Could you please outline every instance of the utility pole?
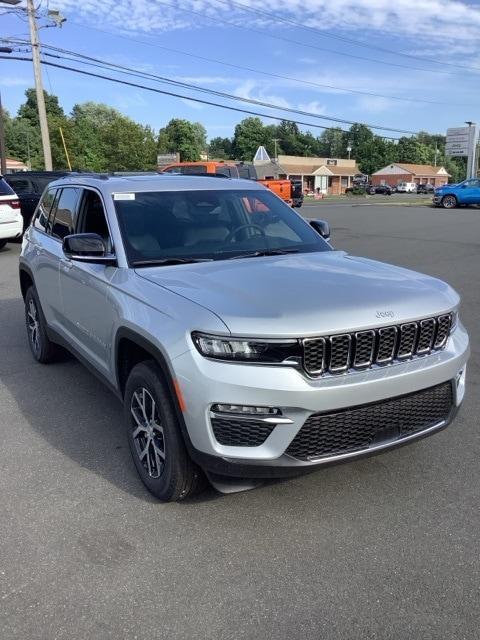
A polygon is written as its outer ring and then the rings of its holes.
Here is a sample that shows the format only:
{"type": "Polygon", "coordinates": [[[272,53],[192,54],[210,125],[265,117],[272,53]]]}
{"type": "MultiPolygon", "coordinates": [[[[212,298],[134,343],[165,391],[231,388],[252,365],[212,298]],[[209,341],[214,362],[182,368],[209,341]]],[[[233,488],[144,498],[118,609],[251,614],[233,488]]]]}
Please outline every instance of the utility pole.
{"type": "Polygon", "coordinates": [[[477,136],[477,132],[476,123],[471,121],[466,121],[469,127],[469,142],[468,149],[467,172],[467,179],[476,177],[476,156],[477,136]]]}
{"type": "Polygon", "coordinates": [[[43,87],[40,57],[40,48],[35,10],[32,0],[27,0],[27,11],[29,22],[33,64],[37,103],[45,167],[46,172],[53,169],[49,134],[43,87]]]}
{"type": "Polygon", "coordinates": [[[1,98],[1,93],[0,95],[0,176],[5,175],[6,173],[6,148],[5,144],[4,123],[4,119],[1,98]]]}
{"type": "Polygon", "coordinates": [[[278,161],[277,148],[277,142],[281,141],[281,139],[275,138],[273,139],[274,145],[274,154],[276,163],[278,161]]]}

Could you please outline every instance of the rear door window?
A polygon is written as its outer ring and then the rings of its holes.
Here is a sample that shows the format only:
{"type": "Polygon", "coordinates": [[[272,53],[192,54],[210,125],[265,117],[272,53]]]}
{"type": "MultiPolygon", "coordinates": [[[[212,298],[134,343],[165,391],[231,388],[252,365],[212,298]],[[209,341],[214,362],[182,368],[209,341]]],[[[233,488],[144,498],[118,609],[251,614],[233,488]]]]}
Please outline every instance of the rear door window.
{"type": "Polygon", "coordinates": [[[62,189],[51,227],[51,235],[61,240],[66,236],[74,232],[75,220],[80,191],[82,191],[78,188],[72,187],[67,187],[62,189]]]}

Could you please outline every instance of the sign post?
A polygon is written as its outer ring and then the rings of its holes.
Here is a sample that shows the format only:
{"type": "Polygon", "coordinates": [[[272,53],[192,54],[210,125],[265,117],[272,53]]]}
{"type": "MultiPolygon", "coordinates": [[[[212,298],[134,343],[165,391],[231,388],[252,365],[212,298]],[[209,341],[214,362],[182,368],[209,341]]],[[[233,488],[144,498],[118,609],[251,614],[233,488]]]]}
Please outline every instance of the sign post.
{"type": "Polygon", "coordinates": [[[467,157],[467,178],[476,177],[476,164],[475,157],[478,135],[477,125],[472,122],[468,122],[469,127],[459,127],[447,129],[446,145],[445,152],[447,156],[456,157],[467,157]]]}

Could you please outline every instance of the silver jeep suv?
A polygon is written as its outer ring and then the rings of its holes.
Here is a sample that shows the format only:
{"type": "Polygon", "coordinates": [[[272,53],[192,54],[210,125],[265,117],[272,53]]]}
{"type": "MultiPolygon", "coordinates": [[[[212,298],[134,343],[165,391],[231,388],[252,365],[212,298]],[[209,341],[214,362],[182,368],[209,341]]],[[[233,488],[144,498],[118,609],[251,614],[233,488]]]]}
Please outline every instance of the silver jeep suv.
{"type": "Polygon", "coordinates": [[[79,174],[49,184],[25,235],[20,260],[20,284],[25,303],[28,338],[33,357],[44,364],[54,359],[60,346],[69,350],[102,378],[124,403],[127,437],[138,473],[149,490],[161,500],[185,499],[202,485],[205,475],[220,490],[227,491],[254,485],[261,478],[295,475],[328,464],[382,451],[436,432],[450,423],[464,397],[466,364],[469,353],[468,337],[458,317],[459,296],[444,281],[332,249],[326,222],[307,222],[270,191],[250,180],[174,175],[110,176],[79,174]]]}

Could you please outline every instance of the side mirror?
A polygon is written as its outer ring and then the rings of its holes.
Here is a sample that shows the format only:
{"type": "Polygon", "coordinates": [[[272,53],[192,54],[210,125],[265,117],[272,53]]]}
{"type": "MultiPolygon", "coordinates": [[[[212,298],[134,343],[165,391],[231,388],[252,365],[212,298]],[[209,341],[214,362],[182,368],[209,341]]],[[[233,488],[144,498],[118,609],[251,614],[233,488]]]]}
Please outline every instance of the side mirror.
{"type": "Polygon", "coordinates": [[[330,238],[330,230],[329,223],[323,220],[318,219],[314,220],[310,220],[309,223],[318,234],[324,239],[328,241],[330,238]]]}
{"type": "Polygon", "coordinates": [[[108,253],[104,241],[100,235],[93,233],[80,233],[66,236],[63,240],[63,251],[66,257],[72,260],[83,262],[96,263],[108,265],[116,265],[116,259],[114,255],[108,253]]]}

